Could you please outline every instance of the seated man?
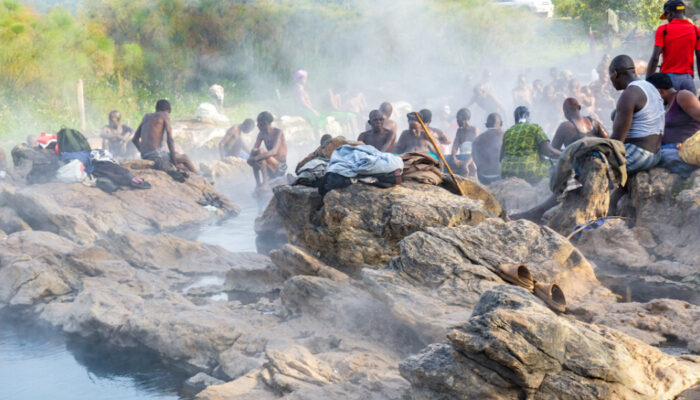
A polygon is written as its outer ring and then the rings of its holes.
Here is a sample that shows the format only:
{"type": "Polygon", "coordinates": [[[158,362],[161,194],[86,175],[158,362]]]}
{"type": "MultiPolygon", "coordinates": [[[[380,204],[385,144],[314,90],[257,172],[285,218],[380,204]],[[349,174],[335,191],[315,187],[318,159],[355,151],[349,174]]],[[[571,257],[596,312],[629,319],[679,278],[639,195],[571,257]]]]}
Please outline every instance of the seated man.
{"type": "Polygon", "coordinates": [[[104,126],[101,133],[102,143],[102,147],[108,150],[116,157],[126,157],[128,149],[127,147],[133,133],[133,129],[127,125],[120,123],[121,117],[121,113],[116,110],[109,112],[108,117],[109,121],[108,125],[104,126]]]}
{"type": "Polygon", "coordinates": [[[413,112],[407,114],[408,122],[409,126],[407,130],[403,131],[393,150],[393,153],[398,154],[413,152],[430,152],[434,159],[438,159],[437,152],[435,148],[432,145],[426,134],[420,125],[413,112]]]}
{"type": "MultiPolygon", "coordinates": [[[[396,135],[397,131],[397,126],[396,122],[391,119],[391,116],[393,112],[393,107],[389,102],[384,102],[380,105],[379,110],[384,117],[384,128],[389,130],[395,133],[396,135]]],[[[372,129],[370,123],[368,122],[365,129],[368,130],[372,129]]]]}
{"type": "Polygon", "coordinates": [[[650,169],[657,165],[661,158],[659,151],[665,122],[665,111],[663,101],[656,87],[647,81],[638,79],[633,61],[628,55],[620,55],[613,59],[609,68],[610,79],[616,90],[623,91],[617,103],[614,121],[612,138],[623,142],[626,150],[627,172],[632,173],[650,169]]]}
{"type": "Polygon", "coordinates": [[[487,130],[475,138],[472,145],[472,156],[477,169],[477,176],[480,183],[487,185],[497,181],[501,179],[500,149],[503,141],[502,119],[500,115],[496,113],[488,115],[486,124],[487,130]]]}
{"type": "Polygon", "coordinates": [[[592,136],[603,138],[609,138],[608,133],[599,121],[591,117],[584,117],[581,113],[582,105],[574,98],[568,98],[564,101],[563,110],[566,120],[560,124],[556,132],[552,141],[552,147],[557,150],[567,147],[572,143],[585,137],[592,136]]]}
{"type": "Polygon", "coordinates": [[[469,175],[473,175],[472,144],[478,134],[478,129],[470,124],[471,114],[470,110],[466,108],[462,108],[457,112],[456,119],[459,128],[456,133],[451,152],[451,155],[448,160],[455,173],[465,176],[469,175]]]}
{"type": "Polygon", "coordinates": [[[220,159],[222,160],[227,157],[241,157],[243,152],[247,156],[251,153],[242,139],[242,134],[248,134],[254,129],[255,125],[254,121],[251,119],[245,119],[242,124],[232,126],[226,133],[224,137],[219,144],[219,151],[220,159]]]}
{"type": "Polygon", "coordinates": [[[676,91],[673,86],[673,82],[668,74],[656,73],[649,76],[647,80],[657,88],[665,104],[670,106],[665,116],[665,126],[662,139],[661,154],[661,165],[670,171],[681,175],[686,178],[694,171],[699,167],[685,163],[679,156],[679,146],[686,140],[700,130],[700,102],[694,94],[687,90],[676,91]]]}
{"type": "Polygon", "coordinates": [[[133,137],[132,142],[139,151],[142,159],[150,160],[155,162],[154,168],[165,171],[171,171],[176,168],[197,174],[197,170],[185,154],[176,154],[170,118],[171,107],[168,100],[162,99],[157,101],[155,113],[146,114],[143,118],[133,137]],[[163,143],[163,136],[165,135],[168,152],[161,150],[163,143]]]}
{"type": "Polygon", "coordinates": [[[253,169],[257,187],[267,184],[270,179],[285,174],[287,167],[286,163],[287,151],[287,147],[284,134],[280,129],[271,127],[274,118],[270,112],[261,112],[257,118],[257,124],[259,131],[255,144],[248,159],[248,163],[253,169]],[[262,151],[261,146],[264,142],[267,151],[262,151]],[[262,175],[262,182],[260,176],[260,175],[262,175]]]}
{"type": "Polygon", "coordinates": [[[432,135],[433,139],[441,146],[441,150],[443,150],[443,153],[448,153],[447,145],[451,143],[450,139],[446,136],[442,130],[435,128],[431,127],[432,119],[432,112],[427,109],[423,109],[418,112],[424,124],[429,130],[432,135]]]}
{"type": "Polygon", "coordinates": [[[369,123],[372,129],[360,134],[357,140],[374,147],[383,152],[390,152],[394,146],[396,140],[396,136],[394,132],[385,128],[384,125],[384,115],[378,110],[372,110],[369,115],[369,123]]]}

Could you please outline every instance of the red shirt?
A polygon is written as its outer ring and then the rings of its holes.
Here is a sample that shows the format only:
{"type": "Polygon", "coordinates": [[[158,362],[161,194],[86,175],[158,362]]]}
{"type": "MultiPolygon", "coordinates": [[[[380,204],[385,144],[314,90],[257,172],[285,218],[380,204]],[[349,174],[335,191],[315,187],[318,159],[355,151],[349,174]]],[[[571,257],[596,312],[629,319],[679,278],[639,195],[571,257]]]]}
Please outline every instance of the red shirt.
{"type": "Polygon", "coordinates": [[[667,24],[660,26],[657,30],[655,36],[655,46],[663,47],[662,54],[662,58],[661,73],[688,74],[694,76],[694,50],[700,50],[700,42],[698,38],[700,31],[688,20],[676,18],[667,24]]]}

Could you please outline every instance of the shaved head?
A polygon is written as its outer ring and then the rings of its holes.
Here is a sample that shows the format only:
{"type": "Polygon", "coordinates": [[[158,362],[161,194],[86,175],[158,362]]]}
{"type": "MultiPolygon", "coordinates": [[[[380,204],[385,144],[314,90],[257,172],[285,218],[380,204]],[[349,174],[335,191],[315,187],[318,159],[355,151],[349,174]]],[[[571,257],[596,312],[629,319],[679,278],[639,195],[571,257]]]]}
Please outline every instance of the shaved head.
{"type": "Polygon", "coordinates": [[[635,64],[633,60],[630,56],[626,55],[618,55],[611,61],[609,69],[610,72],[615,72],[622,73],[626,71],[635,71],[635,64]]]}

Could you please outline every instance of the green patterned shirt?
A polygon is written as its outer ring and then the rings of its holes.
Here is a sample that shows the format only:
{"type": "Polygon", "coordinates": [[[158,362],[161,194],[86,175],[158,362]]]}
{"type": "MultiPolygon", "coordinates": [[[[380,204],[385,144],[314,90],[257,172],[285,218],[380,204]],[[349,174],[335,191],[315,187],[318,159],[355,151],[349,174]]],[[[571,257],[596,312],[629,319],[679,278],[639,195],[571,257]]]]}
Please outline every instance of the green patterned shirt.
{"type": "Polygon", "coordinates": [[[533,184],[549,176],[550,168],[550,163],[546,162],[539,154],[539,147],[542,142],[549,140],[543,130],[539,125],[530,123],[518,123],[505,132],[503,141],[504,151],[504,156],[502,162],[502,178],[515,177],[521,178],[533,184]]]}

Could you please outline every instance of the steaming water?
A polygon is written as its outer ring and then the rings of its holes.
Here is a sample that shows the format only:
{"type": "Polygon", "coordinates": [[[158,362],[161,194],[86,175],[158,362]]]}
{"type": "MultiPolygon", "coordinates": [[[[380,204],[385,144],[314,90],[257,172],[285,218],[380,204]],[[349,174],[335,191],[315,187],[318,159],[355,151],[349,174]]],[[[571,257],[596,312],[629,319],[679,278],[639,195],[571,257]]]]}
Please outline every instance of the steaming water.
{"type": "MultiPolygon", "coordinates": [[[[122,350],[100,350],[97,344],[77,344],[67,339],[60,333],[41,330],[35,327],[25,326],[19,321],[0,316],[0,400],[32,400],[41,399],[64,400],[166,400],[187,399],[180,393],[182,384],[189,376],[171,370],[156,360],[142,357],[137,353],[124,355],[122,350]]],[[[203,227],[197,240],[207,243],[218,245],[232,252],[256,251],[254,227],[254,221],[259,212],[259,205],[250,195],[253,190],[251,184],[224,185],[219,189],[241,207],[241,215],[220,225],[203,227]]],[[[222,282],[199,282],[200,287],[222,282]]],[[[231,296],[223,293],[223,300],[229,300],[231,296]]]]}
{"type": "Polygon", "coordinates": [[[42,399],[65,400],[92,400],[97,399],[122,400],[179,399],[178,390],[183,380],[187,377],[171,371],[154,359],[148,359],[137,355],[114,351],[108,352],[100,350],[99,346],[69,341],[60,333],[24,325],[19,321],[0,316],[0,400],[29,400],[42,399]]]}

